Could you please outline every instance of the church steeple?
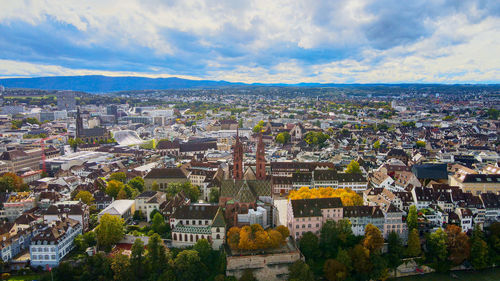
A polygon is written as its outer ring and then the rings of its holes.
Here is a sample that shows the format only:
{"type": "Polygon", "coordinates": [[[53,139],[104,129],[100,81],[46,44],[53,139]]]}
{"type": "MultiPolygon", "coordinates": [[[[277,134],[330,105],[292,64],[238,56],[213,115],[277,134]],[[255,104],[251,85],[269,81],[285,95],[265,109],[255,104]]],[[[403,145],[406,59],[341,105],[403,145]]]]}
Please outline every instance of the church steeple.
{"type": "Polygon", "coordinates": [[[76,138],[81,138],[81,137],[83,134],[83,122],[82,118],[80,114],[80,109],[78,106],[77,110],[76,121],[76,138]]]}
{"type": "Polygon", "coordinates": [[[256,178],[259,180],[265,180],[267,176],[266,175],[266,170],[265,165],[266,167],[265,152],[265,146],[262,139],[262,133],[259,133],[259,139],[257,147],[256,156],[256,178]]]}
{"type": "Polygon", "coordinates": [[[235,143],[233,147],[233,178],[236,180],[242,180],[243,178],[243,146],[239,138],[239,130],[237,127],[237,133],[235,143]]]}

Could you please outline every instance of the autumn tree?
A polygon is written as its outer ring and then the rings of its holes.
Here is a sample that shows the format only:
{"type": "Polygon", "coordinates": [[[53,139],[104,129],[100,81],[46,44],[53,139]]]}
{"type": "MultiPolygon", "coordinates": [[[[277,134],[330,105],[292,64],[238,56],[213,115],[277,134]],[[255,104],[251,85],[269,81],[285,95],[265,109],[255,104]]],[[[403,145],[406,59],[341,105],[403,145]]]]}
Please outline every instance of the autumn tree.
{"type": "Polygon", "coordinates": [[[109,196],[113,198],[117,198],[118,195],[121,190],[123,189],[124,185],[122,182],[114,180],[112,180],[107,182],[106,191],[106,192],[109,196]]]}
{"type": "Polygon", "coordinates": [[[447,248],[449,255],[449,259],[454,265],[458,265],[462,264],[465,260],[469,258],[470,252],[470,248],[469,239],[467,235],[463,232],[462,232],[461,228],[455,225],[448,225],[446,229],[447,241],[447,248]]]}
{"type": "Polygon", "coordinates": [[[241,229],[240,233],[240,237],[239,241],[238,248],[244,250],[251,250],[256,249],[255,241],[252,238],[252,231],[250,226],[245,226],[241,229]]]}
{"type": "Polygon", "coordinates": [[[280,225],[276,227],[276,229],[282,236],[282,237],[286,239],[287,238],[290,236],[290,231],[287,226],[282,225],[280,225]]]}
{"type": "Polygon", "coordinates": [[[363,241],[363,246],[369,250],[371,251],[369,252],[379,253],[384,243],[384,239],[381,232],[377,227],[372,224],[367,224],[365,228],[365,237],[363,241]]]}
{"type": "Polygon", "coordinates": [[[341,281],[345,280],[348,276],[348,271],[346,266],[335,259],[328,259],[325,263],[323,269],[324,274],[327,280],[332,281],[341,281]]]}
{"type": "Polygon", "coordinates": [[[360,280],[369,280],[368,275],[371,269],[370,257],[369,250],[360,244],[355,245],[350,251],[350,255],[352,263],[352,267],[355,269],[354,273],[356,274],[355,279],[360,280]]]}
{"type": "Polygon", "coordinates": [[[355,160],[352,160],[347,166],[345,172],[347,173],[356,174],[360,174],[362,173],[360,167],[359,163],[355,160]]]}
{"type": "Polygon", "coordinates": [[[407,223],[408,231],[419,228],[418,227],[418,217],[417,210],[415,205],[411,205],[409,209],[408,215],[407,218],[407,223]]]}
{"type": "Polygon", "coordinates": [[[123,224],[123,219],[119,218],[119,217],[108,214],[104,214],[101,218],[99,224],[96,229],[96,233],[97,241],[99,248],[103,249],[106,251],[110,251],[113,244],[115,244],[122,239],[124,234],[123,224]]]}
{"type": "Polygon", "coordinates": [[[283,237],[279,231],[272,229],[267,231],[269,235],[270,243],[270,248],[277,248],[284,244],[286,240],[283,237]]]}
{"type": "Polygon", "coordinates": [[[330,187],[320,188],[314,188],[302,187],[299,189],[290,191],[289,196],[288,195],[289,200],[305,199],[324,198],[330,198],[337,197],[341,199],[343,206],[358,206],[363,205],[363,200],[360,195],[353,191],[347,188],[345,189],[335,189],[330,187]]]}
{"type": "Polygon", "coordinates": [[[116,199],[120,200],[127,199],[129,198],[124,188],[122,188],[118,193],[116,197],[116,199]]]}
{"type": "Polygon", "coordinates": [[[0,192],[8,192],[6,191],[13,192],[11,191],[18,192],[23,191],[28,189],[28,186],[24,183],[22,178],[18,176],[15,173],[7,172],[0,177],[0,192]]]}
{"type": "Polygon", "coordinates": [[[227,237],[227,241],[231,249],[237,249],[239,245],[240,237],[240,233],[241,229],[237,227],[232,227],[228,230],[227,237]]]}
{"type": "Polygon", "coordinates": [[[421,252],[421,244],[419,234],[417,229],[414,229],[409,232],[408,241],[408,246],[406,251],[406,255],[409,257],[415,257],[420,256],[421,252]]]}

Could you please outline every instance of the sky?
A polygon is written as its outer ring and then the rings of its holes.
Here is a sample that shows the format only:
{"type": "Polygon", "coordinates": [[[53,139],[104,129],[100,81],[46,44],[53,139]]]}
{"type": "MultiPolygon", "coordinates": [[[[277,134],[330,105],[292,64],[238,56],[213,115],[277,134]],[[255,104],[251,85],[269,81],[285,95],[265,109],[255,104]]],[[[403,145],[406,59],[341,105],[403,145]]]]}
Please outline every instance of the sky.
{"type": "Polygon", "coordinates": [[[494,0],[349,0],[204,0],[96,0],[77,1],[69,0],[0,0],[0,77],[22,77],[92,75],[98,74],[114,76],[177,77],[194,79],[224,80],[233,82],[286,83],[312,82],[329,83],[500,83],[500,0],[494,0]]]}

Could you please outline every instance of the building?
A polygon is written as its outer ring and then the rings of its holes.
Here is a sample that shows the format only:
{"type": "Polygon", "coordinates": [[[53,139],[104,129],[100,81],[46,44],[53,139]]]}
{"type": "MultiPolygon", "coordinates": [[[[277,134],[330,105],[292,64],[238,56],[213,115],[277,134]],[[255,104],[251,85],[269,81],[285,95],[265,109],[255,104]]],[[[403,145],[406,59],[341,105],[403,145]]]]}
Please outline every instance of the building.
{"type": "Polygon", "coordinates": [[[41,149],[31,149],[29,150],[15,150],[7,151],[3,152],[0,156],[0,160],[4,162],[7,166],[9,172],[17,173],[27,168],[33,170],[39,170],[42,159],[42,155],[43,153],[41,149]]]}
{"type": "Polygon", "coordinates": [[[78,221],[68,218],[63,218],[62,220],[44,224],[37,234],[31,239],[30,250],[31,267],[41,267],[45,269],[58,266],[61,260],[75,247],[74,240],[77,235],[82,234],[82,226],[78,221]]]}
{"type": "Polygon", "coordinates": [[[360,236],[365,234],[365,228],[367,224],[372,224],[378,228],[384,234],[384,229],[385,217],[380,207],[376,206],[347,206],[343,208],[343,218],[350,220],[352,230],[354,235],[360,236]]]}
{"type": "Polygon", "coordinates": [[[0,219],[5,219],[12,222],[20,216],[21,216],[23,212],[31,209],[35,207],[36,203],[36,199],[32,193],[28,192],[18,192],[16,193],[11,193],[8,197],[7,201],[3,203],[3,210],[0,214],[0,219]]]}
{"type": "Polygon", "coordinates": [[[62,202],[58,202],[54,204],[47,208],[43,214],[44,221],[49,222],[60,220],[63,218],[69,218],[78,221],[82,227],[83,231],[85,232],[89,230],[89,219],[90,217],[89,206],[79,201],[64,201],[62,202]]]}
{"type": "Polygon", "coordinates": [[[80,114],[80,110],[78,107],[77,111],[76,122],[76,138],[80,139],[86,143],[92,143],[107,142],[111,137],[110,132],[106,128],[96,127],[89,129],[85,129],[83,125],[83,119],[80,114]]]}
{"type": "Polygon", "coordinates": [[[98,214],[99,221],[104,214],[108,214],[122,218],[125,221],[129,220],[132,216],[135,210],[135,201],[133,200],[115,200],[108,206],[98,214]]]}
{"type": "Polygon", "coordinates": [[[172,245],[175,247],[186,247],[193,246],[200,239],[205,239],[210,242],[214,250],[218,250],[224,244],[226,233],[226,225],[222,210],[219,206],[207,204],[192,204],[188,205],[179,206],[170,217],[169,221],[172,231],[172,245]]]}
{"type": "Polygon", "coordinates": [[[483,193],[489,193],[500,194],[500,174],[456,174],[451,176],[450,177],[450,185],[454,186],[458,186],[462,191],[476,195],[480,195],[483,193]]]}
{"type": "Polygon", "coordinates": [[[145,185],[146,189],[152,189],[153,184],[156,183],[160,190],[165,190],[169,184],[182,184],[189,181],[188,177],[185,174],[182,169],[178,168],[154,168],[144,177],[145,185]]]}
{"type": "Polygon", "coordinates": [[[300,239],[304,233],[309,232],[319,235],[320,230],[325,222],[328,220],[338,221],[343,219],[343,206],[340,198],[336,197],[331,198],[322,198],[308,199],[290,200],[288,201],[287,216],[287,225],[293,238],[300,239]]]}
{"type": "Polygon", "coordinates": [[[150,215],[155,210],[161,211],[161,206],[165,203],[166,199],[166,194],[162,192],[149,190],[151,191],[145,191],[143,192],[135,198],[135,210],[140,211],[144,214],[148,222],[151,220],[150,215]]]}

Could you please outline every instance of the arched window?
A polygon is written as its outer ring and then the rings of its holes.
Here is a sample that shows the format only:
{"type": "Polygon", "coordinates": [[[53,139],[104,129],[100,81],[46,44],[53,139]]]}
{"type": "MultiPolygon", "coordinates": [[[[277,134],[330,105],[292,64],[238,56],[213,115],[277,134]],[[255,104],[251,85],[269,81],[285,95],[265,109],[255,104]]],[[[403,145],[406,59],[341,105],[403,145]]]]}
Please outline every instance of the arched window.
{"type": "Polygon", "coordinates": [[[220,239],[220,235],[218,233],[216,236],[216,239],[220,239]]]}
{"type": "Polygon", "coordinates": [[[197,234],[195,237],[196,241],[200,240],[199,239],[199,236],[197,234]]]}
{"type": "Polygon", "coordinates": [[[190,238],[190,242],[193,242],[193,235],[191,233],[190,238]]]}
{"type": "Polygon", "coordinates": [[[174,232],[173,239],[173,240],[177,240],[177,236],[174,232]]]}
{"type": "Polygon", "coordinates": [[[186,242],[188,241],[188,235],[186,233],[184,237],[186,242]]]}

